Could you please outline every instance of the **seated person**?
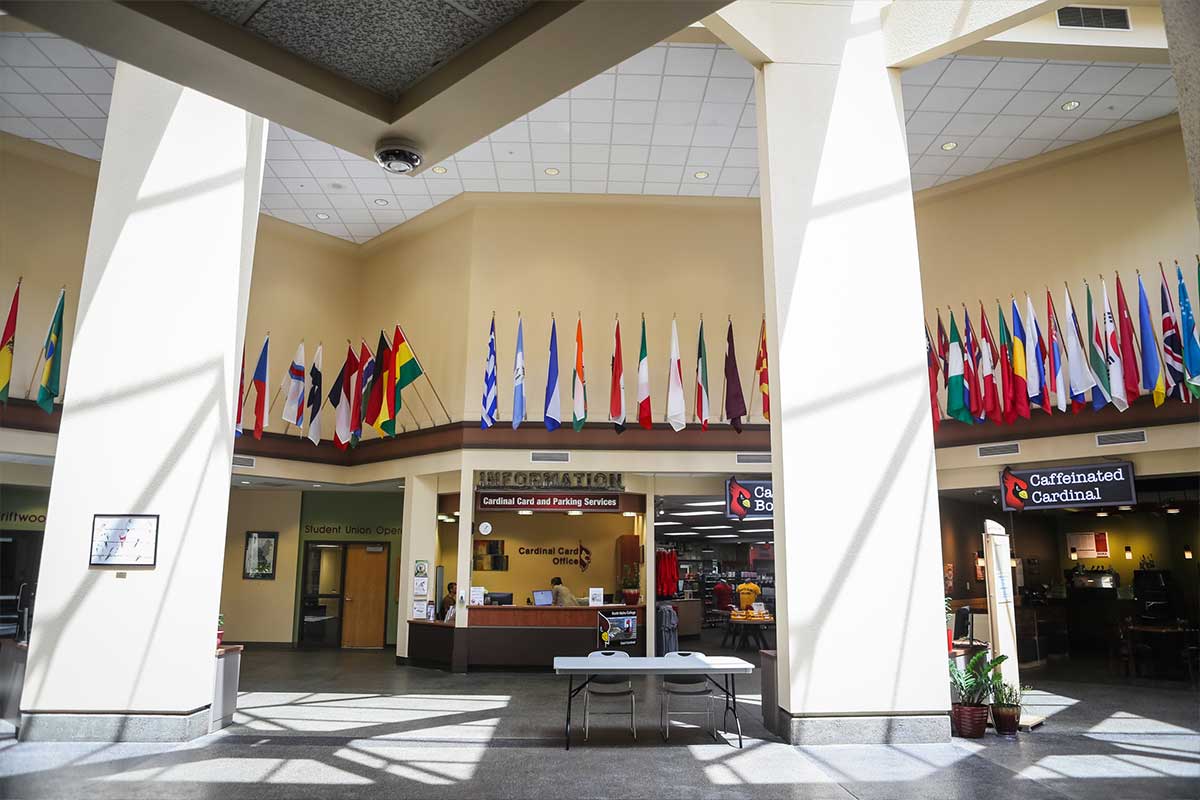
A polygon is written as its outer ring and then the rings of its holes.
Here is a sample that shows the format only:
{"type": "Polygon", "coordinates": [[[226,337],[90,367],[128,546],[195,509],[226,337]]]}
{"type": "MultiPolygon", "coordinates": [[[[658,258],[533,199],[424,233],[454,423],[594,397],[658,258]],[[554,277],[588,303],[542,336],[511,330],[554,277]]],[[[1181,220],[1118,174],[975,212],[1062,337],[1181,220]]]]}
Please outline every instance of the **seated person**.
{"type": "Polygon", "coordinates": [[[564,585],[561,578],[556,576],[550,580],[553,600],[553,605],[558,606],[571,606],[586,605],[586,602],[575,597],[569,588],[564,585]]]}
{"type": "Polygon", "coordinates": [[[442,620],[452,619],[451,614],[456,606],[456,591],[457,587],[455,582],[449,582],[446,587],[446,595],[442,600],[442,620]]]}

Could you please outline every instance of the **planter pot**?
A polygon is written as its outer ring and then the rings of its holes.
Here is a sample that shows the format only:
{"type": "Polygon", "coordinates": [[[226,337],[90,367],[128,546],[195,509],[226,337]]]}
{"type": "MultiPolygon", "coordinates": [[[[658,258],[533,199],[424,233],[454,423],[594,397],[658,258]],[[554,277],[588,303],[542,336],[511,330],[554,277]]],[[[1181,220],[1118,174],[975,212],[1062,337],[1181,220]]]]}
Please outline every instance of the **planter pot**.
{"type": "Polygon", "coordinates": [[[631,606],[637,606],[640,599],[640,590],[636,589],[623,589],[622,592],[624,604],[631,606]]]}
{"type": "Polygon", "coordinates": [[[224,630],[219,628],[217,631],[217,648],[221,647],[223,640],[224,630]]]}
{"type": "Polygon", "coordinates": [[[997,705],[993,704],[991,708],[992,718],[997,734],[1009,736],[1017,736],[1021,713],[1021,705],[997,705]]]}
{"type": "Polygon", "coordinates": [[[985,733],[988,716],[989,707],[985,705],[969,705],[954,703],[951,710],[951,718],[953,733],[959,737],[968,738],[981,738],[985,733]]]}
{"type": "Polygon", "coordinates": [[[947,639],[948,652],[952,651],[954,647],[953,642],[953,630],[948,627],[946,631],[947,639]]]}

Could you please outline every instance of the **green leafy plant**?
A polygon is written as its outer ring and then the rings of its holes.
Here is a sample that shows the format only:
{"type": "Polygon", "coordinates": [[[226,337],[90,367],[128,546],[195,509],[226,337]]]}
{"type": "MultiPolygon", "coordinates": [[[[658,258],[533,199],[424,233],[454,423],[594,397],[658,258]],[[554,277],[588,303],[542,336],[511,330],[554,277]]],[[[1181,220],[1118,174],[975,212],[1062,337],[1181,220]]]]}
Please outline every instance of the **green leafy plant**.
{"type": "Polygon", "coordinates": [[[224,617],[223,613],[218,613],[218,628],[224,628],[224,617]]]}
{"type": "Polygon", "coordinates": [[[1004,706],[1021,706],[1024,692],[1028,691],[1033,687],[1027,686],[1019,686],[1003,681],[998,671],[994,671],[992,676],[993,686],[993,704],[1004,706]]]}
{"type": "Polygon", "coordinates": [[[634,564],[625,564],[622,568],[621,589],[636,590],[640,588],[640,579],[638,566],[634,564]]]}
{"type": "Polygon", "coordinates": [[[956,691],[960,703],[964,705],[987,705],[995,687],[995,676],[999,674],[997,670],[998,666],[1008,659],[1006,655],[1000,655],[988,661],[986,651],[980,651],[970,659],[965,670],[958,667],[954,659],[949,659],[949,674],[952,688],[956,691]]]}

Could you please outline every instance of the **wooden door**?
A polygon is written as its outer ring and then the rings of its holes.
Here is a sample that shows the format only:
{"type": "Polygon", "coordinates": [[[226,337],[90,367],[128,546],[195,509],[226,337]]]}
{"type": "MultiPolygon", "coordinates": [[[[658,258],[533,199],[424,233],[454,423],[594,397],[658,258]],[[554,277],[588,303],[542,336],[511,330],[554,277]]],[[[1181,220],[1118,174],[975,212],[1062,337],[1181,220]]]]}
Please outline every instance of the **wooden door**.
{"type": "Polygon", "coordinates": [[[382,648],[384,644],[386,609],[388,554],[386,545],[375,545],[351,544],[346,546],[346,561],[343,594],[343,618],[341,646],[349,648],[382,648]]]}

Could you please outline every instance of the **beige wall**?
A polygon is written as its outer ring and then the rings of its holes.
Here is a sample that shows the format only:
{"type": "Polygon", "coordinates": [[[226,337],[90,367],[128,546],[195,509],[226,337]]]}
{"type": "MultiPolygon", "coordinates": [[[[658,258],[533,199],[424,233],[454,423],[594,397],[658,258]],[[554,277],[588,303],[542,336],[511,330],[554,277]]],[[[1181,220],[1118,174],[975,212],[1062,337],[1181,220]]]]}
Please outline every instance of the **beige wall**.
{"type": "Polygon", "coordinates": [[[230,497],[221,598],[221,610],[225,618],[225,639],[234,642],[290,642],[293,627],[299,536],[301,493],[297,491],[234,490],[230,497]],[[276,575],[275,580],[245,580],[242,575],[246,531],[278,531],[276,575]]]}

